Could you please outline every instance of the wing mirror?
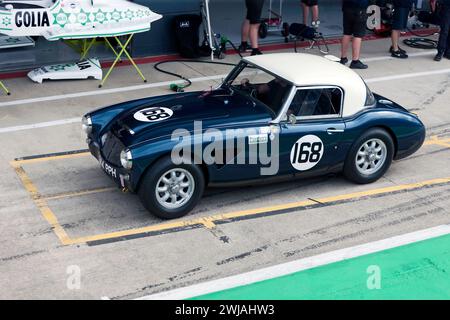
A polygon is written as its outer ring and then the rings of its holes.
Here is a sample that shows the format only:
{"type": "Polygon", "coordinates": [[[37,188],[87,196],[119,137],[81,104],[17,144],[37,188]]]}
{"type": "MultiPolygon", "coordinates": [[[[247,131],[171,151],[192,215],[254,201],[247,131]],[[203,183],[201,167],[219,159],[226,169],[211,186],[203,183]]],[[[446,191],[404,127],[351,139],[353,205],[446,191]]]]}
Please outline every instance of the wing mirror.
{"type": "Polygon", "coordinates": [[[290,114],[288,118],[288,122],[292,125],[295,125],[297,123],[297,119],[295,115],[294,114],[290,114]]]}

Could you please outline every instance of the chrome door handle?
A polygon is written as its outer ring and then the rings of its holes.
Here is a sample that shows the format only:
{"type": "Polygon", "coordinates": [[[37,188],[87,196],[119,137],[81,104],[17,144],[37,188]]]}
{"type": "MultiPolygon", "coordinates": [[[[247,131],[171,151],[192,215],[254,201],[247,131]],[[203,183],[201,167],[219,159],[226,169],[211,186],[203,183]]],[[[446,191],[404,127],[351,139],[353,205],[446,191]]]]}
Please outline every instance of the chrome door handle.
{"type": "Polygon", "coordinates": [[[327,129],[327,133],[330,135],[336,134],[339,133],[344,133],[345,131],[344,129],[340,129],[330,128],[331,129],[327,129]]]}

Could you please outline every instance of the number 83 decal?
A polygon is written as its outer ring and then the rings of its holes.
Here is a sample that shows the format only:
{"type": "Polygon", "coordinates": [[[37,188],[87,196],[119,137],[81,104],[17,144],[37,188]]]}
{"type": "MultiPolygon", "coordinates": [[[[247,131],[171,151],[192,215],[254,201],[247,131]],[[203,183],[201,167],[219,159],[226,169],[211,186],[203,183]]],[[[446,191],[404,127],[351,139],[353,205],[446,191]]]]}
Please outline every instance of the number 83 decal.
{"type": "Polygon", "coordinates": [[[324,146],[322,140],[318,137],[314,135],[307,135],[298,140],[292,148],[290,157],[291,163],[294,168],[299,171],[306,171],[311,169],[319,163],[322,158],[324,151],[324,146]]]}

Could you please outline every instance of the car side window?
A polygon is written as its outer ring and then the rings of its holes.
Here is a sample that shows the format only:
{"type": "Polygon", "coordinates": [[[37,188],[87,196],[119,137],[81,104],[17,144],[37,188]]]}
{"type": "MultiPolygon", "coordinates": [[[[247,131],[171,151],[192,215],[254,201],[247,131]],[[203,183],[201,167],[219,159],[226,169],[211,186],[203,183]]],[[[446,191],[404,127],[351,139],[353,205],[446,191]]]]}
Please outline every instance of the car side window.
{"type": "Polygon", "coordinates": [[[318,88],[316,89],[300,89],[296,92],[288,112],[288,115],[294,114],[297,118],[308,117],[335,116],[340,115],[342,102],[342,91],[338,88],[318,88]]]}

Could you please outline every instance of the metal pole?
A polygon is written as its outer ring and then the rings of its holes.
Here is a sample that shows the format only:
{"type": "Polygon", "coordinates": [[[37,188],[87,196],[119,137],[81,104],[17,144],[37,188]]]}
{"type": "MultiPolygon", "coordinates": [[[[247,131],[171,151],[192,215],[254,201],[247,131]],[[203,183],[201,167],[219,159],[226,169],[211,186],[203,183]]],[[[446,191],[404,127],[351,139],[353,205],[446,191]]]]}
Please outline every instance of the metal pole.
{"type": "Polygon", "coordinates": [[[0,87],[4,90],[7,95],[10,95],[10,93],[6,86],[0,81],[0,87]]]}
{"type": "Polygon", "coordinates": [[[214,53],[215,49],[214,46],[214,42],[213,38],[214,36],[212,33],[211,23],[209,5],[209,0],[204,0],[205,2],[206,11],[207,21],[207,25],[209,41],[211,52],[211,59],[213,62],[214,58],[214,53]]]}

